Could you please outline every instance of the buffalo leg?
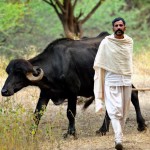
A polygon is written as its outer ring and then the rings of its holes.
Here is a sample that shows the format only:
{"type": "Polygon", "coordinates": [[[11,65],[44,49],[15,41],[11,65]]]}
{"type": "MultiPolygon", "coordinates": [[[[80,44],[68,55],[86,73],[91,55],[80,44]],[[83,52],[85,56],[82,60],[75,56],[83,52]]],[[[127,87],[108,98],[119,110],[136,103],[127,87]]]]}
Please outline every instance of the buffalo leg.
{"type": "Polygon", "coordinates": [[[49,101],[49,99],[48,98],[44,98],[40,97],[37,104],[34,114],[34,123],[35,123],[32,127],[31,129],[32,131],[31,130],[32,134],[36,134],[36,130],[37,132],[39,122],[44,112],[49,101]]]}
{"type": "Polygon", "coordinates": [[[76,109],[77,97],[75,96],[76,97],[72,97],[68,99],[68,104],[67,113],[67,117],[69,121],[68,130],[66,134],[65,133],[64,138],[67,138],[68,135],[73,135],[75,139],[76,137],[77,139],[76,134],[75,123],[76,109]]]}
{"type": "Polygon", "coordinates": [[[136,117],[138,126],[137,130],[138,128],[138,131],[142,131],[146,129],[146,126],[144,118],[142,116],[139,103],[138,95],[138,91],[132,91],[131,99],[132,103],[134,106],[136,113],[136,117]]]}
{"type": "Polygon", "coordinates": [[[49,99],[44,99],[40,98],[38,102],[34,113],[35,117],[34,120],[36,125],[38,126],[40,120],[44,112],[49,101],[49,99]]]}
{"type": "Polygon", "coordinates": [[[96,131],[97,136],[98,135],[103,135],[101,136],[106,135],[106,132],[110,132],[109,131],[110,117],[108,115],[107,110],[105,113],[105,117],[102,125],[99,130],[96,131]]]}

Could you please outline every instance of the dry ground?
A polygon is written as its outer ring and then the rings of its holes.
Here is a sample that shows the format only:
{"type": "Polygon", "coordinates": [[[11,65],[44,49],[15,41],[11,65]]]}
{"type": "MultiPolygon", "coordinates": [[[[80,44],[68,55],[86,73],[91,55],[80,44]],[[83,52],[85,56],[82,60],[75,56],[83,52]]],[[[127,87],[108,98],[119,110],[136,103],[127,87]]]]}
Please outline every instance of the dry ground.
{"type": "MultiPolygon", "coordinates": [[[[104,116],[104,112],[101,114],[95,114],[94,109],[94,104],[91,105],[86,111],[82,111],[82,104],[77,106],[76,126],[78,137],[77,141],[70,137],[66,140],[64,140],[62,135],[67,131],[68,121],[66,117],[66,103],[60,106],[56,106],[51,102],[50,102],[44,115],[40,123],[39,128],[40,132],[36,135],[41,137],[37,144],[36,149],[43,150],[114,150],[114,136],[113,131],[111,125],[109,133],[105,136],[96,136],[95,131],[101,126],[104,116]]],[[[140,104],[143,116],[145,119],[148,126],[147,130],[143,132],[137,132],[137,126],[134,108],[131,103],[131,106],[128,119],[127,120],[126,126],[124,134],[124,146],[126,150],[150,150],[150,95],[150,91],[145,92],[139,92],[140,104]]],[[[28,87],[19,92],[13,96],[14,101],[23,105],[28,109],[26,111],[30,110],[34,110],[36,105],[39,92],[38,88],[28,87]]],[[[135,84],[138,87],[140,87],[142,82],[142,87],[148,85],[147,83],[150,83],[150,79],[149,76],[143,76],[139,78],[139,76],[134,76],[135,84]]],[[[3,84],[4,80],[1,78],[1,87],[3,84]]],[[[0,97],[2,101],[6,99],[1,97],[0,97]]]]}
{"type": "MultiPolygon", "coordinates": [[[[111,125],[110,128],[110,132],[105,136],[97,136],[95,135],[95,131],[99,128],[102,123],[103,118],[104,114],[95,114],[94,111],[94,104],[92,104],[87,111],[83,112],[82,109],[82,105],[78,105],[78,111],[76,119],[76,127],[78,135],[78,139],[76,140],[71,139],[65,140],[62,137],[59,142],[54,144],[52,148],[56,150],[108,150],[113,150],[114,148],[114,136],[111,125]]],[[[146,92],[145,93],[141,93],[139,94],[140,98],[140,103],[143,116],[145,119],[148,126],[147,131],[141,133],[137,131],[137,126],[134,109],[132,105],[129,113],[129,117],[127,121],[124,136],[124,145],[126,150],[150,150],[150,114],[150,93],[146,92]]],[[[42,127],[44,124],[44,122],[48,122],[48,119],[50,115],[51,115],[55,116],[56,110],[61,111],[61,112],[63,116],[58,122],[59,122],[60,126],[56,127],[56,132],[58,132],[60,128],[64,129],[65,132],[67,129],[67,120],[64,121],[65,115],[66,106],[60,106],[60,108],[55,108],[58,106],[50,106],[49,104],[48,108],[47,113],[41,123],[42,127]]],[[[41,143],[42,147],[40,148],[44,150],[49,148],[49,140],[42,142],[41,143]]]]}

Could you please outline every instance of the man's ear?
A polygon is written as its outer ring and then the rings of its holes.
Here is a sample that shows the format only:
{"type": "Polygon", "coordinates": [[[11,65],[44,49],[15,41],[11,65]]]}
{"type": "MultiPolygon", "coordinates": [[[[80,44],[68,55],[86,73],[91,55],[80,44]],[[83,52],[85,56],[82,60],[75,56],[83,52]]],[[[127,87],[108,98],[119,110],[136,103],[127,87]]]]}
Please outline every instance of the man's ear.
{"type": "Polygon", "coordinates": [[[126,31],[126,27],[125,25],[124,31],[126,31]]]}

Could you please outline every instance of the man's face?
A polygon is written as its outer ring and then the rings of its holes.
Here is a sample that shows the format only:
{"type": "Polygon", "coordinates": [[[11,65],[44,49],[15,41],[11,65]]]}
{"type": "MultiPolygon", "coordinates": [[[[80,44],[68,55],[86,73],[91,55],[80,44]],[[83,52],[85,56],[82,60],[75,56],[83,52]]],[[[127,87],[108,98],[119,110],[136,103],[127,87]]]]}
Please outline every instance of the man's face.
{"type": "Polygon", "coordinates": [[[115,34],[115,35],[120,36],[122,36],[123,35],[126,28],[123,22],[122,21],[122,20],[118,21],[117,21],[114,23],[113,30],[115,34]]]}

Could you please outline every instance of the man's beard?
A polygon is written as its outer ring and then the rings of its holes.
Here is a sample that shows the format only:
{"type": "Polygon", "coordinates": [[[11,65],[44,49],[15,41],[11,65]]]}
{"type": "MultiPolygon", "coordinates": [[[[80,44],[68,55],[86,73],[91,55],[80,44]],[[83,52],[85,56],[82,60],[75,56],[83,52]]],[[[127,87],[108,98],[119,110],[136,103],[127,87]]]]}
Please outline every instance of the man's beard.
{"type": "Polygon", "coordinates": [[[125,32],[119,29],[115,31],[115,34],[119,36],[123,35],[124,33],[125,32]]]}

